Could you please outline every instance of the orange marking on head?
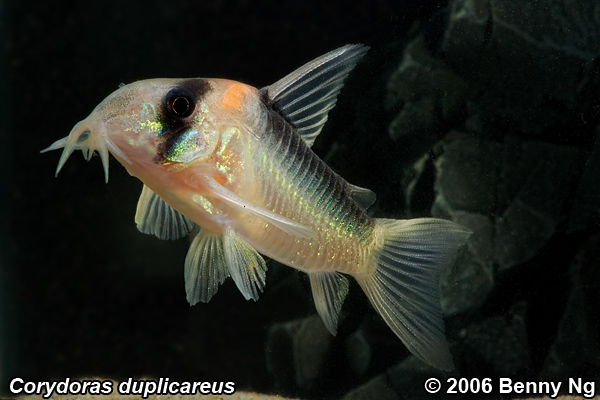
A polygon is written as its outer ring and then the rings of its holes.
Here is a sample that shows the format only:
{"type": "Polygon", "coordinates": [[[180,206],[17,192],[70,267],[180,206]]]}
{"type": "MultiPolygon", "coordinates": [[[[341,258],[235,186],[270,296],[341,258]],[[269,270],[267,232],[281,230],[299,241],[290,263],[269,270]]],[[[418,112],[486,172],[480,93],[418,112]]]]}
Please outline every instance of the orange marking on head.
{"type": "Polygon", "coordinates": [[[219,175],[214,178],[219,184],[223,185],[227,183],[227,178],[221,175],[219,175]]]}
{"type": "Polygon", "coordinates": [[[246,94],[247,90],[245,86],[238,83],[234,83],[227,89],[222,98],[222,104],[227,108],[233,108],[239,111],[242,111],[242,104],[246,94]]]}

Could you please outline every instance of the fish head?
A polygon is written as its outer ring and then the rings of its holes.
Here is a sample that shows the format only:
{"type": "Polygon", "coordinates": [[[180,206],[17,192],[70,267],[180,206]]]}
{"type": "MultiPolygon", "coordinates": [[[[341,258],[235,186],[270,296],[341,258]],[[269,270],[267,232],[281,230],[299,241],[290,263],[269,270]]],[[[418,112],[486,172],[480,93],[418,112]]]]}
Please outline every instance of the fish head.
{"type": "Polygon", "coordinates": [[[121,87],[106,98],[95,108],[89,116],[75,125],[68,136],[57,141],[42,152],[64,148],[56,171],[57,175],[74,150],[81,150],[88,161],[95,151],[99,154],[103,164],[106,181],[108,181],[108,155],[109,151],[134,176],[153,174],[156,170],[192,162],[197,163],[210,157],[217,147],[219,132],[219,121],[209,109],[211,86],[210,80],[201,78],[192,79],[155,79],[138,81],[121,87]]]}

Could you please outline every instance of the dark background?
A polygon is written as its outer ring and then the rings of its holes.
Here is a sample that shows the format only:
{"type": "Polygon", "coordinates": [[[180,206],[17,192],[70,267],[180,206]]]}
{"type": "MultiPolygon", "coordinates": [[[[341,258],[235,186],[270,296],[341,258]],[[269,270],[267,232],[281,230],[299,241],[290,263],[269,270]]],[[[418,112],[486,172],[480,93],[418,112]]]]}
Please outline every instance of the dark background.
{"type": "MultiPolygon", "coordinates": [[[[571,376],[600,381],[598,270],[599,249],[598,171],[598,52],[600,17],[596,9],[583,25],[585,43],[565,44],[585,52],[537,53],[512,37],[503,36],[503,14],[539,33],[553,22],[502,8],[502,1],[476,1],[484,15],[480,32],[452,24],[453,6],[461,1],[254,1],[109,1],[88,2],[6,1],[0,4],[0,139],[0,394],[7,394],[9,381],[17,375],[31,381],[91,377],[119,379],[168,377],[175,380],[236,382],[236,389],[313,398],[336,398],[364,384],[354,399],[369,393],[392,398],[399,392],[418,399],[425,378],[439,374],[406,357],[408,353],[374,313],[357,286],[352,284],[337,338],[320,334],[306,276],[271,261],[266,289],[258,302],[246,302],[229,279],[209,304],[187,305],[183,281],[183,264],[188,241],[165,242],[138,232],[132,219],[142,185],[111,158],[109,185],[105,185],[100,159],[86,163],[78,152],[73,154],[56,180],[53,176],[60,153],[39,154],[40,150],[62,137],[122,82],[161,77],[214,77],[238,80],[261,88],[316,57],[347,43],[365,43],[372,48],[348,81],[314,150],[348,181],[374,190],[379,198],[370,213],[378,217],[435,216],[452,218],[476,231],[456,270],[442,280],[448,335],[458,369],[454,376],[565,380],[571,376]],[[414,56],[419,68],[397,68],[408,53],[414,56]],[[315,363],[303,355],[326,354],[315,363]],[[581,211],[581,195],[590,205],[581,211]],[[486,243],[495,248],[484,257],[486,243]]],[[[560,15],[569,15],[569,1],[557,2],[560,15]]],[[[533,10],[539,9],[537,2],[525,2],[533,10]]]]}

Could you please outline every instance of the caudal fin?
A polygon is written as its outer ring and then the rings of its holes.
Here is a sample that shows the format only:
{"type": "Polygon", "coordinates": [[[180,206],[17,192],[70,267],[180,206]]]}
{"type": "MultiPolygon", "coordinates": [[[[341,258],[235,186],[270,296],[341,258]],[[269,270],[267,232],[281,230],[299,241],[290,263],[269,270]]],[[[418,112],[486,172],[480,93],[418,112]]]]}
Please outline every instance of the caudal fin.
{"type": "Polygon", "coordinates": [[[451,371],[454,366],[445,337],[438,287],[438,277],[440,268],[453,262],[457,251],[466,241],[472,232],[450,221],[431,218],[400,220],[377,219],[377,224],[381,227],[383,244],[378,246],[373,258],[374,266],[371,273],[355,277],[374,307],[410,351],[422,360],[442,370],[451,371]]]}

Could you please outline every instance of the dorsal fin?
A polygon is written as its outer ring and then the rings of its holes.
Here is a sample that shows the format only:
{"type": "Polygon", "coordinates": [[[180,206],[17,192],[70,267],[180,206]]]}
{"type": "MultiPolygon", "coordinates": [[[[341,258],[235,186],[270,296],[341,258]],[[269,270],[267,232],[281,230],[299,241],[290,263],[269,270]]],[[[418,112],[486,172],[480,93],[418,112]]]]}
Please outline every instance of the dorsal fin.
{"type": "Polygon", "coordinates": [[[306,64],[275,83],[262,89],[272,106],[284,116],[295,128],[310,148],[327,120],[329,110],[334,107],[339,93],[347,76],[362,56],[368,51],[369,47],[361,44],[342,46],[306,64]]]}

